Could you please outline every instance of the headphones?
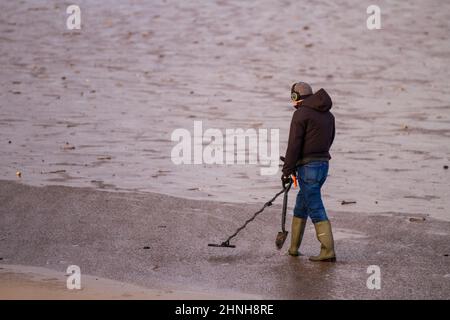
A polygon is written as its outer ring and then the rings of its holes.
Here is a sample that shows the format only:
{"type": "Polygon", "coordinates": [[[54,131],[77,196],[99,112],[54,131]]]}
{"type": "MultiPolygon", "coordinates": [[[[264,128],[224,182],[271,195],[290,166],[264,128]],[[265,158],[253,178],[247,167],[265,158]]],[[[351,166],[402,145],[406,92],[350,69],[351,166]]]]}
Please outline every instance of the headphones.
{"type": "Polygon", "coordinates": [[[297,83],[294,83],[291,88],[291,100],[296,101],[302,100],[310,96],[310,94],[301,96],[298,92],[296,92],[294,88],[297,83]]]}

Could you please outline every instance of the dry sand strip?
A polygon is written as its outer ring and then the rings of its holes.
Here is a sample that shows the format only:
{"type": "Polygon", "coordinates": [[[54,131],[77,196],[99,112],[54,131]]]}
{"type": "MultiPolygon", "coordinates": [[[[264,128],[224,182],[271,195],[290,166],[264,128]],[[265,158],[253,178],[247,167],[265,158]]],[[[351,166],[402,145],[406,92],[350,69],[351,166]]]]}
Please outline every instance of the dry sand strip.
{"type": "Polygon", "coordinates": [[[81,289],[68,289],[66,284],[67,280],[67,275],[63,273],[40,267],[36,267],[12,265],[0,265],[0,300],[18,300],[38,299],[43,300],[76,300],[80,299],[85,300],[114,300],[118,299],[139,300],[147,299],[152,300],[206,300],[229,299],[256,299],[256,296],[233,293],[217,295],[205,293],[197,292],[166,290],[153,290],[138,286],[103,278],[86,275],[82,275],[82,284],[81,289]]]}
{"type": "Polygon", "coordinates": [[[302,248],[303,257],[293,258],[285,254],[286,247],[281,251],[275,250],[274,241],[279,228],[280,206],[278,202],[261,215],[231,243],[238,245],[236,249],[211,248],[206,245],[210,242],[219,242],[236,229],[260,205],[250,204],[238,205],[234,204],[182,199],[154,193],[114,193],[83,188],[61,187],[56,186],[34,187],[10,181],[0,181],[0,262],[6,265],[22,265],[43,267],[64,274],[69,265],[79,265],[82,275],[90,275],[114,280],[113,287],[125,289],[108,291],[110,280],[100,281],[98,286],[89,287],[98,280],[87,280],[85,293],[63,293],[64,282],[49,279],[61,279],[55,276],[38,277],[37,283],[25,273],[14,269],[1,276],[0,288],[19,283],[17,290],[38,286],[46,296],[55,287],[55,295],[83,295],[87,298],[183,298],[189,295],[184,292],[202,292],[188,298],[231,297],[241,300],[242,296],[282,299],[450,299],[450,223],[416,214],[406,215],[390,212],[376,214],[336,212],[328,212],[333,222],[338,260],[336,264],[316,264],[308,261],[307,256],[317,253],[319,248],[311,223],[308,224],[302,248]],[[368,277],[367,268],[372,265],[380,266],[381,273],[381,290],[369,290],[366,285],[368,277]]]}

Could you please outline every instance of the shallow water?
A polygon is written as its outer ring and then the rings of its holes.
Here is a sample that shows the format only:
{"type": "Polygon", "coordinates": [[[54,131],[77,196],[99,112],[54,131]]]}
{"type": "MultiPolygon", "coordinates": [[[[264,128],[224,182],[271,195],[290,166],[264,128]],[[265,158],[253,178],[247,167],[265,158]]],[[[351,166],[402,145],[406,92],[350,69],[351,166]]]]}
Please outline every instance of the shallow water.
{"type": "Polygon", "coordinates": [[[189,198],[237,202],[263,202],[279,189],[279,175],[261,177],[259,165],[174,165],[170,158],[172,148],[171,133],[178,127],[192,131],[194,121],[203,121],[204,128],[275,128],[280,130],[280,153],[284,154],[292,109],[289,105],[289,86],[296,80],[310,81],[314,89],[327,88],[334,101],[333,111],[337,120],[337,135],[333,149],[329,180],[324,189],[324,201],[331,212],[403,213],[425,215],[450,220],[448,171],[442,167],[450,162],[449,41],[450,3],[445,1],[396,3],[381,2],[382,30],[370,31],[365,28],[365,6],[347,1],[320,1],[310,11],[310,5],[287,1],[283,3],[223,1],[212,2],[196,1],[169,3],[162,1],[142,2],[109,1],[108,4],[79,1],[82,12],[82,31],[65,30],[65,7],[55,1],[1,2],[0,93],[0,178],[14,180],[20,170],[22,183],[36,185],[58,184],[112,190],[152,191],[189,198]],[[350,205],[341,205],[341,200],[358,201],[350,205]]]}

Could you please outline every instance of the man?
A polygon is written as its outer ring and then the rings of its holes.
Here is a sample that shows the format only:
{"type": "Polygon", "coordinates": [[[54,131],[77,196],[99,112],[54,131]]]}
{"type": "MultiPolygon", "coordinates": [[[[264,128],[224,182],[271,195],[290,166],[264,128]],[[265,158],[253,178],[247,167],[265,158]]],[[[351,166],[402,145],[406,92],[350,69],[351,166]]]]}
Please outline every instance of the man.
{"type": "Polygon", "coordinates": [[[299,191],[297,195],[292,223],[291,244],[288,253],[293,256],[299,256],[299,248],[303,237],[308,215],[314,224],[317,238],[321,244],[320,255],[308,258],[312,261],[336,262],[334,243],[330,221],[328,219],[321,197],[321,188],[327,177],[330,157],[329,150],[333,142],[335,134],[335,122],[334,117],[330,111],[332,104],[331,98],[323,88],[313,94],[310,84],[299,82],[293,85],[291,89],[291,99],[296,109],[292,118],[287,149],[283,169],[282,181],[284,185],[291,181],[291,175],[296,175],[299,183],[299,191]]]}

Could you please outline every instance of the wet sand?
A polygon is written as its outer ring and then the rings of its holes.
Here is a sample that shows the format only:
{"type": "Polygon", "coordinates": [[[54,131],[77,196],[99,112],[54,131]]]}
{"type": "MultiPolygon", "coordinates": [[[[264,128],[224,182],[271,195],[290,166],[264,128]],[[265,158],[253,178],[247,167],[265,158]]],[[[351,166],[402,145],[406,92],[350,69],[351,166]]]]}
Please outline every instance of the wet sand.
{"type": "MultiPolygon", "coordinates": [[[[1,1],[0,6],[0,256],[0,263],[43,267],[62,273],[69,264],[80,264],[83,273],[156,290],[190,291],[221,296],[222,290],[271,298],[449,298],[450,170],[443,168],[450,164],[450,71],[450,2],[444,1],[379,2],[382,12],[382,30],[366,30],[366,4],[349,1],[317,1],[313,4],[294,1],[121,1],[98,2],[81,0],[82,30],[67,31],[65,6],[58,1],[1,1]],[[279,175],[261,177],[259,165],[174,165],[170,159],[173,129],[184,128],[192,131],[194,121],[203,121],[203,128],[274,128],[280,130],[280,154],[285,150],[292,111],[289,100],[289,85],[298,80],[311,82],[315,90],[324,86],[333,98],[337,127],[329,176],[322,195],[335,227],[339,264],[314,266],[304,257],[295,260],[274,249],[273,241],[279,226],[279,207],[273,206],[236,240],[237,250],[207,248],[206,243],[220,241],[279,189],[279,175]],[[367,266],[381,265],[383,290],[373,291],[366,289],[367,266]],[[357,202],[342,206],[342,200],[357,202]]],[[[310,224],[303,248],[308,256],[318,250],[310,224]]],[[[295,198],[291,191],[290,208],[295,198]]]]}
{"type": "Polygon", "coordinates": [[[294,258],[286,255],[287,243],[282,251],[277,251],[274,243],[279,227],[280,202],[278,202],[255,220],[233,243],[237,248],[211,248],[206,244],[221,242],[260,206],[252,204],[236,204],[191,200],[150,193],[145,194],[98,191],[92,189],[53,186],[33,187],[3,180],[0,184],[0,243],[1,263],[11,265],[30,265],[65,272],[69,265],[79,265],[81,273],[136,285],[155,290],[188,291],[214,296],[258,297],[278,299],[432,299],[448,299],[450,291],[450,223],[428,218],[423,220],[418,216],[405,216],[399,213],[372,215],[354,213],[338,214],[331,211],[338,259],[336,264],[316,264],[308,261],[307,256],[317,254],[319,247],[311,222],[307,226],[302,251],[305,256],[294,258]],[[381,290],[369,290],[365,284],[368,278],[367,269],[369,265],[378,265],[381,270],[381,290]]]}

